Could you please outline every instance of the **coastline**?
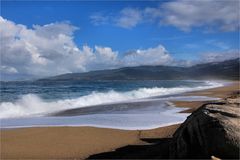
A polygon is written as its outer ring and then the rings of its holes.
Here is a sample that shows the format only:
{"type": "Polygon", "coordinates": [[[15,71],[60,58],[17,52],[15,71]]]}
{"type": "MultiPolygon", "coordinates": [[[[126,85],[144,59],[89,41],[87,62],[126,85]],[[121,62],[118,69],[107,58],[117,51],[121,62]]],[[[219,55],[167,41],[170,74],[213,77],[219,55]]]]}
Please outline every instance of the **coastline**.
{"type": "MultiPolygon", "coordinates": [[[[239,91],[240,81],[232,81],[230,84],[220,87],[208,89],[198,91],[188,92],[182,95],[189,96],[207,96],[217,98],[224,98],[228,97],[234,93],[235,92],[239,91]]],[[[180,112],[181,113],[191,113],[197,109],[201,106],[206,103],[210,102],[212,101],[171,101],[176,107],[180,107],[180,108],[184,107],[185,108],[189,108],[185,110],[180,112]]]]}
{"type": "MultiPolygon", "coordinates": [[[[28,128],[5,130],[1,130],[1,159],[24,158],[36,158],[40,159],[49,158],[78,158],[83,159],[93,154],[111,151],[124,146],[131,145],[145,145],[147,142],[140,140],[146,138],[170,138],[173,134],[180,124],[172,125],[149,130],[127,130],[111,129],[92,127],[52,127],[32,128],[28,128]]],[[[239,90],[239,81],[235,81],[231,84],[226,86],[204,90],[185,93],[182,95],[197,96],[209,96],[213,97],[224,98],[239,90]]],[[[190,113],[208,101],[171,101],[178,107],[190,108],[182,112],[186,113],[190,113]]]]}

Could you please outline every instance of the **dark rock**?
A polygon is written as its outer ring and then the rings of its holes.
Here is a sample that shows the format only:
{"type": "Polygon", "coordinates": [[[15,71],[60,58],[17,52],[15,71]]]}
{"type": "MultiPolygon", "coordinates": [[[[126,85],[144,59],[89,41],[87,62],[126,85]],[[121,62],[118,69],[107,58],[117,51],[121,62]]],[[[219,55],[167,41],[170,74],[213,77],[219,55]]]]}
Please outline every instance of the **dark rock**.
{"type": "Polygon", "coordinates": [[[179,158],[184,159],[188,158],[195,159],[197,158],[202,159],[210,159],[218,160],[218,158],[231,159],[229,158],[239,159],[240,124],[240,99],[239,94],[223,100],[212,103],[208,103],[204,105],[191,114],[187,119],[177,130],[174,134],[172,138],[148,139],[141,139],[149,144],[142,145],[131,145],[119,148],[114,151],[97,154],[88,157],[88,159],[177,159],[179,158]]]}
{"type": "Polygon", "coordinates": [[[215,156],[221,158],[239,158],[239,154],[240,126],[240,109],[239,105],[240,101],[240,97],[236,97],[232,98],[229,98],[223,101],[214,103],[209,103],[204,105],[190,115],[187,119],[173,135],[173,139],[170,145],[169,150],[170,158],[210,158],[211,156],[215,156]]]}

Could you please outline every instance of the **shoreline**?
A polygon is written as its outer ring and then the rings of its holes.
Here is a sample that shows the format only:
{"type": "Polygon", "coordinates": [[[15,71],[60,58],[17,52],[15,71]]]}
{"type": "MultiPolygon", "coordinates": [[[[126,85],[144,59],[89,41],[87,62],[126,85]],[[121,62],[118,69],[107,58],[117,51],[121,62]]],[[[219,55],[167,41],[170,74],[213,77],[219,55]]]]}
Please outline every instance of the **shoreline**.
{"type": "MultiPolygon", "coordinates": [[[[229,84],[224,86],[213,88],[198,91],[188,92],[183,94],[183,95],[188,96],[208,96],[216,98],[220,98],[221,99],[231,96],[233,92],[239,91],[240,81],[233,81],[229,84]]],[[[212,102],[207,100],[205,101],[171,101],[171,103],[173,103],[175,107],[182,108],[189,108],[185,110],[184,110],[178,113],[191,113],[197,109],[201,106],[206,103],[210,102],[212,102]]]]}
{"type": "MultiPolygon", "coordinates": [[[[151,138],[171,138],[176,129],[180,126],[180,123],[166,126],[153,129],[143,130],[125,130],[94,127],[42,127],[20,128],[5,130],[0,130],[1,134],[1,158],[5,159],[20,158],[36,158],[41,159],[49,158],[53,159],[58,158],[77,158],[84,159],[94,154],[111,151],[124,146],[131,145],[144,145],[148,143],[140,139],[151,138]]],[[[231,84],[226,86],[204,90],[185,93],[182,95],[195,96],[209,96],[223,98],[229,96],[234,92],[239,91],[239,81],[235,81],[231,84]]],[[[171,101],[177,107],[189,107],[182,113],[191,113],[203,104],[209,101],[171,101]]]]}

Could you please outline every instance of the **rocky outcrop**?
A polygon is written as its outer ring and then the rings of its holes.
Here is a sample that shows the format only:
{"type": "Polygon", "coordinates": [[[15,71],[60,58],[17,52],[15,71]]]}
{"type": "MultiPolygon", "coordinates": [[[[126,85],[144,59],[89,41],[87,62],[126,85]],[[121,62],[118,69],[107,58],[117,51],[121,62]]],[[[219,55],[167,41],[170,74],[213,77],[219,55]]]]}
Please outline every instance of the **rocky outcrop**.
{"type": "Polygon", "coordinates": [[[172,138],[146,139],[140,139],[148,143],[146,144],[125,146],[110,152],[102,153],[90,156],[88,159],[177,159],[179,158],[184,159],[188,158],[195,159],[197,158],[202,159],[207,159],[217,160],[221,158],[231,159],[229,158],[239,159],[240,123],[240,100],[239,93],[236,93],[234,97],[228,98],[227,99],[212,103],[208,103],[204,105],[192,113],[182,125],[177,129],[172,138]]]}
{"type": "Polygon", "coordinates": [[[240,96],[236,97],[232,97],[215,103],[209,103],[204,105],[190,115],[187,119],[174,134],[169,149],[170,158],[209,158],[213,156],[221,158],[239,158],[240,122],[240,106],[239,108],[240,100],[240,96]]]}

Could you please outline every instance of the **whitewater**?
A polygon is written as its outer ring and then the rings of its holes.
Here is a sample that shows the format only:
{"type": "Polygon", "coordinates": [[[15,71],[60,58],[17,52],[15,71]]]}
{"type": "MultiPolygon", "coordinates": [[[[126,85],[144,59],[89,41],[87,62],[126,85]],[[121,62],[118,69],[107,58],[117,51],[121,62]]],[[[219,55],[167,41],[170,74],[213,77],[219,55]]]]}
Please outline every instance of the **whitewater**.
{"type": "Polygon", "coordinates": [[[145,98],[157,96],[164,96],[173,94],[177,94],[185,92],[193,91],[211,88],[223,86],[221,83],[211,82],[205,82],[209,84],[206,86],[199,86],[194,88],[186,87],[165,88],[161,87],[145,88],[139,88],[139,89],[126,92],[118,92],[113,90],[106,92],[96,92],[94,91],[88,95],[82,96],[78,98],[59,100],[51,102],[44,101],[43,99],[38,96],[34,94],[27,94],[22,96],[15,102],[2,102],[0,105],[0,118],[24,117],[29,116],[38,116],[47,114],[61,110],[63,110],[82,107],[86,107],[96,105],[111,103],[117,103],[127,101],[131,101],[135,100],[136,101],[140,99],[145,98]]]}
{"type": "MultiPolygon", "coordinates": [[[[185,108],[176,108],[168,101],[173,100],[215,100],[215,98],[199,96],[180,96],[179,94],[187,92],[212,88],[223,86],[224,82],[208,81],[201,82],[195,81],[184,81],[179,82],[167,81],[165,82],[146,82],[135,85],[130,86],[125,82],[112,82],[109,84],[104,84],[107,82],[98,82],[96,86],[92,87],[94,83],[81,85],[70,92],[68,88],[73,88],[74,84],[64,84],[63,88],[65,88],[58,92],[65,96],[61,98],[56,98],[53,93],[55,93],[56,83],[52,88],[52,84],[47,87],[47,89],[38,84],[37,85],[24,86],[25,88],[31,88],[30,93],[24,94],[19,94],[17,98],[4,101],[0,103],[0,112],[1,128],[31,127],[34,126],[93,126],[110,128],[129,129],[143,129],[152,128],[175,123],[179,123],[185,120],[188,114],[178,114],[185,108]],[[52,116],[56,113],[72,109],[78,109],[80,108],[84,109],[91,108],[91,113],[84,112],[84,115],[68,116],[52,116]],[[44,98],[45,94],[38,94],[43,90],[49,94],[48,98],[44,98]],[[120,86],[124,86],[125,89],[114,87],[116,84],[120,86]],[[101,85],[105,88],[95,89],[101,85]],[[94,109],[101,110],[100,112],[94,112],[94,109]],[[78,88],[82,92],[79,97],[78,88]],[[82,94],[83,90],[86,94],[82,94]],[[90,85],[92,88],[88,89],[90,85]],[[35,87],[37,91],[33,89],[35,87]]],[[[13,89],[12,85],[7,91],[13,89]]],[[[62,84],[57,86],[63,86],[62,84]]]]}

